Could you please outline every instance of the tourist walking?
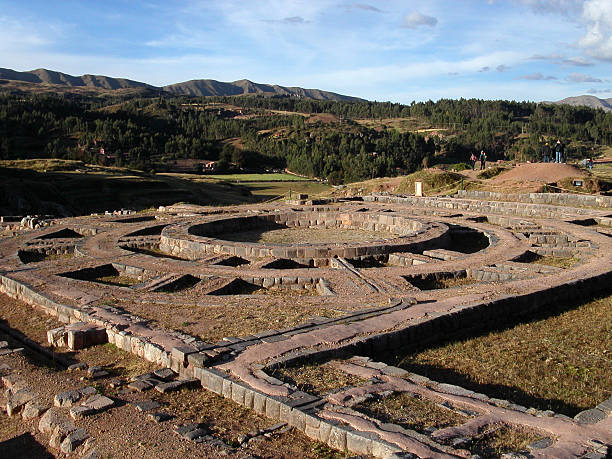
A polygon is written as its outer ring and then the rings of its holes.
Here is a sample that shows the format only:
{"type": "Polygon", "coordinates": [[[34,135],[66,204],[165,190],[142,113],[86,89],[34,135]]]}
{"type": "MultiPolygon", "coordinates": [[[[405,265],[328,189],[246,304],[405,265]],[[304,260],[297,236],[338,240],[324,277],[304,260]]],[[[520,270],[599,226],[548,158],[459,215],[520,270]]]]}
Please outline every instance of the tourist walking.
{"type": "Polygon", "coordinates": [[[475,165],[477,161],[477,158],[475,154],[473,153],[472,153],[470,158],[470,162],[472,170],[475,170],[475,165]]]}
{"type": "Polygon", "coordinates": [[[555,163],[562,163],[564,148],[564,147],[563,143],[558,139],[555,148],[555,163]]]}
{"type": "Polygon", "coordinates": [[[546,163],[550,162],[551,152],[550,146],[548,142],[547,141],[543,147],[541,152],[542,156],[542,163],[546,163]]]}
{"type": "Polygon", "coordinates": [[[484,170],[486,165],[486,161],[487,157],[484,151],[481,151],[480,156],[480,170],[484,170]]]}

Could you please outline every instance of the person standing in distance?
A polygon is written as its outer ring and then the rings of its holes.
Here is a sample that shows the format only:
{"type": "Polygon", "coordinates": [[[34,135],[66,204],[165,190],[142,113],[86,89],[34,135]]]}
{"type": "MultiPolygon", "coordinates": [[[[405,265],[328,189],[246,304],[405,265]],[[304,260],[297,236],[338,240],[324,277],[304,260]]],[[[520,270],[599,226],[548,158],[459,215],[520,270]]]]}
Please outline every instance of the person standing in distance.
{"type": "Polygon", "coordinates": [[[480,170],[484,170],[486,165],[486,161],[487,157],[484,151],[482,150],[480,154],[480,170]]]}

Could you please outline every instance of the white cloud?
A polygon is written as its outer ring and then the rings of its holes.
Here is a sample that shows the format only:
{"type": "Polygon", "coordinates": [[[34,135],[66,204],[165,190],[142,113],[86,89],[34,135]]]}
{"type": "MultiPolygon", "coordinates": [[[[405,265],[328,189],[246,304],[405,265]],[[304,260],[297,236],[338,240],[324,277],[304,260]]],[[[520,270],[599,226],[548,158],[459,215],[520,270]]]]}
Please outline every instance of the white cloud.
{"type": "Polygon", "coordinates": [[[598,89],[592,88],[587,91],[588,94],[603,94],[612,93],[612,89],[609,88],[605,89],[598,89]]]}
{"type": "Polygon", "coordinates": [[[541,13],[561,14],[562,15],[572,16],[581,11],[582,0],[515,0],[522,4],[527,6],[536,12],[541,13]]]}
{"type": "Polygon", "coordinates": [[[564,79],[567,81],[580,83],[587,82],[594,82],[599,83],[603,81],[590,75],[579,73],[574,72],[569,75],[564,79]]]}
{"type": "Polygon", "coordinates": [[[585,67],[589,66],[593,66],[594,64],[586,58],[581,56],[573,56],[575,57],[570,57],[562,60],[562,63],[566,65],[581,66],[585,67]]]}
{"type": "Polygon", "coordinates": [[[425,15],[419,12],[412,12],[406,16],[402,27],[411,29],[415,29],[421,26],[425,26],[434,27],[439,22],[436,18],[432,16],[425,15]]]}
{"type": "Polygon", "coordinates": [[[524,75],[517,77],[517,79],[529,80],[534,81],[539,81],[556,80],[557,78],[553,76],[546,76],[539,72],[538,72],[530,74],[524,75]]]}
{"type": "Polygon", "coordinates": [[[351,3],[353,4],[345,5],[347,10],[354,9],[358,9],[366,11],[378,13],[382,13],[383,11],[382,10],[378,8],[368,4],[358,3],[351,3]]]}
{"type": "Polygon", "coordinates": [[[496,70],[499,72],[505,72],[511,68],[505,65],[501,64],[496,67],[496,70]]]}
{"type": "Polygon", "coordinates": [[[589,55],[598,59],[605,60],[612,60],[612,0],[585,0],[582,15],[587,24],[586,34],[579,40],[579,45],[584,48],[589,55]]]}

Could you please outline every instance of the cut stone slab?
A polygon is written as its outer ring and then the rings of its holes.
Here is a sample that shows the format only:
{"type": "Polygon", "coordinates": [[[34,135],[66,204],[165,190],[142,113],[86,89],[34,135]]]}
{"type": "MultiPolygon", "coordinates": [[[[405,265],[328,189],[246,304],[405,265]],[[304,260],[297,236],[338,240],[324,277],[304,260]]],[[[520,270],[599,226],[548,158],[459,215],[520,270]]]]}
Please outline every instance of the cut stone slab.
{"type": "Polygon", "coordinates": [[[172,392],[178,390],[182,388],[191,387],[196,387],[200,385],[200,381],[195,378],[190,378],[188,379],[183,379],[169,382],[160,384],[155,387],[156,390],[162,393],[172,392]]]}
{"type": "Polygon", "coordinates": [[[60,447],[61,451],[67,454],[72,452],[87,440],[90,436],[86,430],[82,428],[79,428],[69,433],[66,437],[62,442],[60,447]]]}
{"type": "Polygon", "coordinates": [[[86,400],[80,405],[91,409],[96,412],[100,412],[108,409],[114,406],[115,402],[111,399],[107,397],[100,394],[95,394],[97,395],[93,395],[86,400]]]}
{"type": "Polygon", "coordinates": [[[128,388],[133,389],[137,391],[142,392],[152,389],[154,386],[150,383],[146,381],[138,380],[131,382],[128,384],[128,388]]]}
{"type": "Polygon", "coordinates": [[[177,374],[172,370],[168,368],[163,368],[153,371],[153,375],[161,380],[165,382],[167,382],[174,378],[177,374]]]}
{"type": "Polygon", "coordinates": [[[41,402],[37,400],[32,400],[27,403],[24,407],[22,411],[22,418],[25,420],[36,418],[42,415],[49,407],[48,405],[41,402]]]}
{"type": "Polygon", "coordinates": [[[57,430],[65,435],[77,429],[72,421],[57,407],[51,407],[44,413],[39,422],[38,427],[39,431],[44,434],[51,435],[57,430]]]}
{"type": "Polygon", "coordinates": [[[33,400],[38,398],[39,394],[29,389],[24,388],[14,392],[11,391],[7,397],[6,410],[9,417],[16,413],[24,406],[29,402],[33,400]]]}
{"type": "Polygon", "coordinates": [[[78,419],[95,414],[95,411],[90,408],[83,406],[73,406],[70,410],[70,414],[73,419],[78,419]]]}
{"type": "Polygon", "coordinates": [[[80,400],[84,395],[78,390],[71,390],[56,394],[54,398],[54,406],[59,407],[67,408],[73,406],[73,404],[80,400]]]}
{"type": "Polygon", "coordinates": [[[161,406],[159,402],[151,400],[146,400],[148,401],[138,401],[133,403],[137,410],[141,412],[145,412],[153,410],[158,408],[161,406]]]}

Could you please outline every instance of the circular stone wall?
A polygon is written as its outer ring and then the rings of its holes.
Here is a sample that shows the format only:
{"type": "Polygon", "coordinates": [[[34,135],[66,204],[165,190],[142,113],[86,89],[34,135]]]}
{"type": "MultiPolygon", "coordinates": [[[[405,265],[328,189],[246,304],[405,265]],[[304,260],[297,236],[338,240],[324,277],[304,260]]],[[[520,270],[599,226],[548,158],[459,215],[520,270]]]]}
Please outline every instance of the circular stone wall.
{"type": "Polygon", "coordinates": [[[331,258],[337,257],[350,258],[382,255],[395,252],[423,250],[433,244],[438,244],[448,238],[448,226],[442,223],[427,222],[412,218],[375,213],[305,212],[288,212],[215,219],[187,227],[170,227],[163,230],[159,249],[169,254],[192,260],[204,257],[208,254],[226,254],[249,258],[259,258],[272,257],[289,259],[312,266],[326,266],[331,258]],[[374,232],[380,235],[376,240],[329,243],[318,243],[306,242],[297,244],[259,243],[230,240],[232,234],[258,230],[264,231],[281,228],[294,228],[335,229],[374,232]]]}

